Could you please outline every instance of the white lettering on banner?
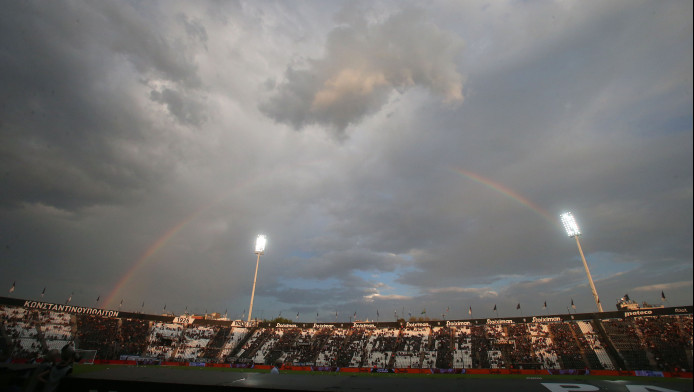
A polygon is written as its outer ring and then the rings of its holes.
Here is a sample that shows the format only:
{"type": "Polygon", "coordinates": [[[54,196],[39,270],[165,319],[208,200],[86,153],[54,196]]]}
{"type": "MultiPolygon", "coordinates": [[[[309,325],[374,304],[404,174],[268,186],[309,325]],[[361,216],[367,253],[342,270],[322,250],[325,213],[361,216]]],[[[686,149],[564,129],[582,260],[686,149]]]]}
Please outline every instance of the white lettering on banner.
{"type": "Polygon", "coordinates": [[[532,322],[560,322],[563,320],[559,317],[533,317],[532,322]]]}
{"type": "Polygon", "coordinates": [[[195,319],[193,317],[189,317],[182,316],[178,317],[175,317],[173,321],[173,323],[182,324],[191,324],[193,323],[195,319]]]}
{"type": "Polygon", "coordinates": [[[328,324],[320,324],[314,323],[313,327],[314,329],[323,328],[334,328],[334,325],[328,324]]]}
{"type": "Polygon", "coordinates": [[[624,317],[635,316],[645,315],[649,315],[653,314],[653,311],[649,310],[643,310],[641,311],[636,311],[626,312],[624,313],[624,317]]]}
{"type": "Polygon", "coordinates": [[[487,319],[486,322],[486,324],[512,324],[513,322],[514,321],[506,319],[502,320],[497,320],[487,319]]]}
{"type": "Polygon", "coordinates": [[[287,324],[277,323],[276,326],[276,328],[297,328],[299,327],[295,324],[287,324]]]}
{"type": "Polygon", "coordinates": [[[427,323],[415,323],[407,322],[406,325],[406,327],[423,327],[427,328],[431,326],[427,323]]]}
{"type": "Polygon", "coordinates": [[[586,391],[597,391],[600,389],[595,386],[587,384],[560,383],[540,383],[545,387],[552,392],[564,392],[569,391],[573,392],[586,391]]]}
{"type": "Polygon", "coordinates": [[[678,392],[675,390],[661,387],[646,385],[626,385],[627,390],[630,392],[678,392]]]}
{"type": "Polygon", "coordinates": [[[61,305],[35,301],[30,301],[26,300],[23,305],[26,308],[47,310],[51,311],[72,313],[94,315],[105,317],[118,317],[119,313],[118,311],[109,310],[92,308],[79,307],[67,305],[61,305]]]}
{"type": "Polygon", "coordinates": [[[684,308],[675,308],[675,312],[678,313],[688,313],[687,309],[686,308],[682,309],[684,308]]]}
{"type": "Polygon", "coordinates": [[[472,325],[471,322],[467,321],[447,321],[446,324],[448,326],[468,326],[472,325]]]}
{"type": "Polygon", "coordinates": [[[354,323],[353,327],[356,328],[375,328],[377,327],[373,324],[361,323],[354,323]]]}

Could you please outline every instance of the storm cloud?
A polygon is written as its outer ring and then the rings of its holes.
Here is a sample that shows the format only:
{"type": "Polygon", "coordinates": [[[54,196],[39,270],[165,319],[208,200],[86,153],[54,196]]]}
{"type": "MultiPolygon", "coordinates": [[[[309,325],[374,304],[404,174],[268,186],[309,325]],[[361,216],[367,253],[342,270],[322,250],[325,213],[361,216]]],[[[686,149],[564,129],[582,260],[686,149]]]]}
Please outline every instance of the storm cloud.
{"type": "Polygon", "coordinates": [[[566,237],[556,220],[561,211],[572,210],[583,232],[581,243],[604,305],[629,292],[636,300],[659,301],[662,289],[671,305],[690,305],[692,300],[692,220],[692,4],[684,2],[437,2],[425,8],[414,2],[139,2],[26,1],[7,4],[0,18],[0,273],[7,288],[16,280],[16,297],[35,298],[46,287],[46,300],[62,302],[74,292],[73,303],[114,307],[123,299],[125,309],[160,312],[164,305],[173,312],[215,310],[240,318],[248,304],[256,259],[252,249],[254,236],[263,232],[270,240],[261,260],[255,302],[258,316],[301,315],[299,319],[346,320],[356,312],[359,319],[427,312],[428,316],[466,317],[470,306],[476,316],[512,314],[519,302],[527,312],[540,312],[545,299],[551,312],[563,312],[573,298],[579,311],[592,311],[594,305],[574,240],[566,237]]]}

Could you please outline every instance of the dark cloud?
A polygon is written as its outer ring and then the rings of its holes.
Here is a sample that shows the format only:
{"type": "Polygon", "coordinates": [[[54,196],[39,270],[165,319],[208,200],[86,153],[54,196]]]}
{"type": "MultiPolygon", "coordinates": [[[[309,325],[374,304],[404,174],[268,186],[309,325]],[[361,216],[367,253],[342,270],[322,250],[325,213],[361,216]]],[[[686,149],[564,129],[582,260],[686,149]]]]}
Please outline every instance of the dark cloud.
{"type": "Polygon", "coordinates": [[[440,3],[425,10],[392,3],[303,4],[271,3],[42,3],[30,1],[10,4],[0,17],[0,232],[3,277],[18,282],[16,295],[29,298],[48,285],[47,299],[62,302],[74,290],[75,301],[87,305],[108,292],[137,308],[145,300],[147,311],[214,309],[240,315],[248,305],[256,259],[251,241],[261,232],[269,236],[268,250],[261,258],[255,307],[266,315],[288,312],[352,315],[355,310],[361,317],[427,310],[436,316],[450,305],[450,317],[466,317],[469,305],[477,316],[491,315],[494,303],[510,315],[520,301],[525,312],[540,312],[545,297],[552,311],[562,311],[573,297],[581,311],[593,310],[592,299],[574,240],[566,237],[556,222],[559,212],[572,209],[583,229],[582,245],[605,304],[629,291],[649,302],[664,288],[671,304],[691,304],[692,231],[692,40],[691,3],[502,4],[440,3]]]}
{"type": "MultiPolygon", "coordinates": [[[[200,85],[195,66],[186,47],[174,36],[166,36],[152,29],[152,21],[134,6],[102,3],[57,5],[27,2],[11,5],[2,22],[4,54],[1,129],[3,178],[11,191],[2,195],[1,204],[15,204],[23,201],[36,202],[71,209],[86,205],[115,203],[137,197],[170,170],[174,163],[175,146],[160,147],[168,124],[152,122],[151,108],[142,108],[142,91],[154,84],[167,84],[189,89],[200,85]]],[[[152,89],[151,98],[164,105],[173,116],[186,125],[198,125],[205,120],[196,96],[180,93],[174,88],[152,89]]]]}
{"type": "Polygon", "coordinates": [[[385,104],[393,91],[402,91],[415,86],[426,88],[447,102],[459,102],[463,101],[462,88],[463,78],[456,68],[455,62],[462,48],[462,41],[453,34],[443,31],[426,19],[422,9],[409,9],[390,16],[384,21],[370,23],[358,16],[346,20],[328,35],[324,58],[308,61],[305,67],[290,66],[285,72],[284,79],[271,99],[260,106],[261,110],[270,117],[299,129],[311,124],[318,124],[330,127],[340,134],[350,125],[357,125],[363,117],[379,111],[385,104]]]}

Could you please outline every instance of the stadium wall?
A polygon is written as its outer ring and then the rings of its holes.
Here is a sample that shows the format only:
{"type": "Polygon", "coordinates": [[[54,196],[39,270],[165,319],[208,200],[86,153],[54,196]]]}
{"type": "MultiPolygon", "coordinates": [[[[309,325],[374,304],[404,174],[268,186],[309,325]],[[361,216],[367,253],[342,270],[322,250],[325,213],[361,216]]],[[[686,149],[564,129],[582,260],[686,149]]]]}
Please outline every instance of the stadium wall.
{"type": "MultiPolygon", "coordinates": [[[[482,325],[492,325],[515,324],[539,322],[545,323],[575,321],[589,321],[595,319],[624,319],[632,317],[692,314],[694,307],[690,305],[686,306],[634,310],[630,311],[613,311],[598,313],[560,314],[540,316],[459,320],[443,320],[412,322],[355,322],[347,323],[343,322],[327,323],[280,323],[260,322],[253,325],[262,328],[297,328],[301,329],[334,328],[374,328],[447,327],[482,325]]],[[[136,319],[169,323],[232,326],[244,326],[244,322],[237,320],[208,320],[189,317],[178,317],[126,312],[97,308],[74,306],[45,302],[6,297],[0,297],[0,305],[7,305],[32,309],[107,317],[136,319]]]]}

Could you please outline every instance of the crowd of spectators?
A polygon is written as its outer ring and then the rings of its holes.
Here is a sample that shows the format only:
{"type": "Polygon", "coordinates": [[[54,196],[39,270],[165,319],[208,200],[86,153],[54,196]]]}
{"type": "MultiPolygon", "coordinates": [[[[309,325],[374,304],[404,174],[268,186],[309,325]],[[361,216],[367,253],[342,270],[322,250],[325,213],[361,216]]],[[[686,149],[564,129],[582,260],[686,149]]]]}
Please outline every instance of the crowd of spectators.
{"type": "Polygon", "coordinates": [[[118,328],[120,319],[103,317],[90,315],[77,315],[77,320],[76,347],[85,350],[97,350],[96,358],[101,359],[117,358],[119,352],[118,347],[118,328]]]}
{"type": "Polygon", "coordinates": [[[645,343],[651,353],[655,356],[655,360],[660,370],[670,371],[689,368],[687,357],[687,349],[691,354],[692,348],[692,339],[691,318],[686,318],[678,319],[671,316],[641,318],[636,320],[636,324],[642,333],[644,338],[645,343]]]}
{"type": "Polygon", "coordinates": [[[561,368],[570,369],[580,369],[588,367],[583,355],[574,335],[574,331],[568,323],[553,323],[549,325],[552,336],[553,345],[552,352],[557,355],[561,368]]]}
{"type": "Polygon", "coordinates": [[[640,337],[640,332],[635,328],[634,318],[631,319],[624,319],[604,320],[602,324],[614,347],[618,351],[625,363],[627,368],[636,369],[653,369],[646,353],[646,346],[640,337]]]}
{"type": "Polygon", "coordinates": [[[164,360],[274,364],[278,361],[288,364],[344,367],[415,368],[419,367],[446,368],[511,368],[590,369],[681,370],[691,368],[692,342],[692,315],[687,315],[567,322],[537,322],[517,324],[466,325],[461,327],[427,326],[374,327],[370,326],[347,328],[248,328],[193,323],[189,325],[146,321],[142,319],[111,318],[89,315],[77,315],[0,305],[0,347],[6,355],[28,358],[75,340],[75,346],[83,350],[96,350],[98,359],[116,359],[123,355],[145,356],[164,360]]]}

